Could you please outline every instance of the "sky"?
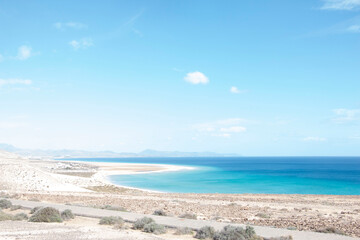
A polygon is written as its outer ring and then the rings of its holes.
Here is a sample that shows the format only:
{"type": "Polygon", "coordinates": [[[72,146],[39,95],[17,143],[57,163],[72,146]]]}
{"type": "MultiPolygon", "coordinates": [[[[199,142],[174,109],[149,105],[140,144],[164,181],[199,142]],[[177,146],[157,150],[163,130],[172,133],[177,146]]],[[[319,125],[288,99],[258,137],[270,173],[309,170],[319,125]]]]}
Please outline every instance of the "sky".
{"type": "Polygon", "coordinates": [[[173,151],[209,151],[221,153],[235,153],[247,156],[360,156],[360,0],[309,0],[301,1],[275,0],[211,1],[207,0],[79,1],[0,0],[0,142],[31,149],[57,149],[108,150],[123,152],[137,152],[146,149],[173,151]]]}

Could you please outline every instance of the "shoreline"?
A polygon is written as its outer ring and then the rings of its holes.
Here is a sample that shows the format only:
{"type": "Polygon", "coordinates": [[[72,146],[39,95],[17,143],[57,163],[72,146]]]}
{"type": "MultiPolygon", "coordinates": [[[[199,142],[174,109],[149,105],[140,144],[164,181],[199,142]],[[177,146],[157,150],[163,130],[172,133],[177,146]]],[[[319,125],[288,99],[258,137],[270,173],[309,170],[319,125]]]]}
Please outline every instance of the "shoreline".
{"type": "Polygon", "coordinates": [[[122,175],[135,175],[142,174],[161,173],[168,172],[185,171],[189,171],[197,169],[196,167],[185,166],[179,165],[163,164],[159,164],[153,163],[155,164],[141,163],[124,163],[102,162],[96,162],[78,161],[72,160],[68,162],[78,163],[82,163],[88,165],[97,167],[97,171],[93,177],[100,181],[104,183],[134,190],[138,190],[147,192],[160,193],[167,193],[164,191],[160,191],[142,188],[133,187],[119,184],[112,181],[110,179],[111,176],[122,175]]]}
{"type": "Polygon", "coordinates": [[[94,174],[93,178],[101,182],[119,187],[125,188],[133,190],[137,190],[152,193],[167,193],[164,191],[160,191],[143,188],[140,188],[123,185],[114,182],[110,180],[110,176],[123,175],[133,175],[144,174],[159,173],[170,172],[185,171],[189,171],[197,169],[197,167],[193,167],[180,165],[162,164],[152,163],[124,163],[102,162],[97,162],[77,161],[73,160],[69,161],[61,161],[54,159],[55,161],[64,162],[81,163],[87,165],[93,166],[97,168],[97,172],[94,174]]]}
{"type": "Polygon", "coordinates": [[[328,227],[332,227],[348,235],[360,237],[360,198],[355,195],[327,195],[295,194],[257,194],[193,193],[164,193],[122,186],[110,182],[107,176],[119,174],[142,174],[169,171],[189,170],[194,168],[183,166],[158,164],[83,162],[85,161],[68,161],[31,159],[0,151],[0,196],[10,196],[17,199],[27,200],[34,199],[44,202],[102,207],[107,205],[125,209],[130,212],[145,214],[151,214],[155,211],[161,209],[169,215],[178,216],[188,213],[195,214],[197,220],[212,220],[222,222],[236,223],[252,225],[269,226],[280,228],[290,228],[299,230],[318,231],[328,227]]]}

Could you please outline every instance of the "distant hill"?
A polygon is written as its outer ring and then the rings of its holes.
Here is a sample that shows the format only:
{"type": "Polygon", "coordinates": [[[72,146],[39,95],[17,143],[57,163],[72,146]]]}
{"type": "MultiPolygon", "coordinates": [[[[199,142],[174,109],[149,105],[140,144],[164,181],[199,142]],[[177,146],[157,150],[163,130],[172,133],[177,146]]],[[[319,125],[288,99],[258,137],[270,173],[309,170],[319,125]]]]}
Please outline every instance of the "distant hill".
{"type": "Polygon", "coordinates": [[[109,158],[132,157],[213,157],[236,156],[240,156],[236,154],[222,154],[211,152],[191,152],[169,151],[160,151],[149,149],[143,151],[138,153],[133,153],[106,151],[95,151],[73,150],[64,149],[62,150],[50,150],[28,149],[24,149],[18,148],[8,144],[0,144],[0,150],[4,150],[10,152],[25,156],[44,158],[48,157],[49,158],[84,158],[86,157],[91,158],[100,157],[109,158]]]}

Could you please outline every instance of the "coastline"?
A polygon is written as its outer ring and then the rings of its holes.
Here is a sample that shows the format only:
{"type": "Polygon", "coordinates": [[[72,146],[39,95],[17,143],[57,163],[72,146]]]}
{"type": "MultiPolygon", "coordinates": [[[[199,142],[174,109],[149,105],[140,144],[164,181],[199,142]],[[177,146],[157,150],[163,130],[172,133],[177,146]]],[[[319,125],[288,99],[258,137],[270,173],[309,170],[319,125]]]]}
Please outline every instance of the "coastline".
{"type": "MultiPolygon", "coordinates": [[[[332,227],[350,236],[360,237],[360,197],[351,195],[321,195],[299,194],[233,194],[211,193],[164,193],[116,185],[108,181],[107,176],[119,173],[119,169],[106,169],[115,165],[111,163],[88,163],[80,161],[68,161],[31,159],[0,151],[0,196],[9,196],[15,199],[29,200],[34,199],[45,202],[98,207],[111,206],[123,208],[130,212],[145,214],[151,214],[155,211],[161,209],[169,215],[178,216],[188,213],[195,214],[197,220],[210,220],[223,222],[276,227],[312,231],[320,231],[325,228],[332,227]]],[[[150,164],[130,164],[116,163],[116,167],[127,165],[127,169],[121,169],[120,173],[132,173],[136,174],[163,171],[187,170],[187,167],[150,164]]]]}
{"type": "Polygon", "coordinates": [[[179,165],[161,164],[154,164],[132,163],[121,163],[101,162],[73,161],[70,162],[77,163],[81,163],[97,167],[97,173],[92,177],[104,183],[130,189],[158,193],[166,193],[162,191],[157,191],[149,189],[139,188],[123,185],[114,182],[110,180],[110,177],[114,175],[130,175],[145,174],[158,173],[180,171],[188,171],[195,170],[197,167],[183,166],[179,165]]]}

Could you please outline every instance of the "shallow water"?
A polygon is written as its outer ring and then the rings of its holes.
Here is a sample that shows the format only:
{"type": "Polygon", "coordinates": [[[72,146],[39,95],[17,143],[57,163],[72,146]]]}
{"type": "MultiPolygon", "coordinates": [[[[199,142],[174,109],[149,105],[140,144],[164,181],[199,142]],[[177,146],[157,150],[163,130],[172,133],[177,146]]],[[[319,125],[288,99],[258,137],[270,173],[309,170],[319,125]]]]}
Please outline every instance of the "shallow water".
{"type": "Polygon", "coordinates": [[[173,164],[177,165],[196,166],[196,170],[189,170],[174,172],[153,173],[130,175],[118,175],[110,176],[110,180],[116,184],[139,188],[166,192],[201,193],[265,193],[288,194],[326,194],[349,195],[360,195],[360,157],[213,157],[191,158],[92,158],[74,159],[82,161],[107,162],[146,163],[173,164]]]}

